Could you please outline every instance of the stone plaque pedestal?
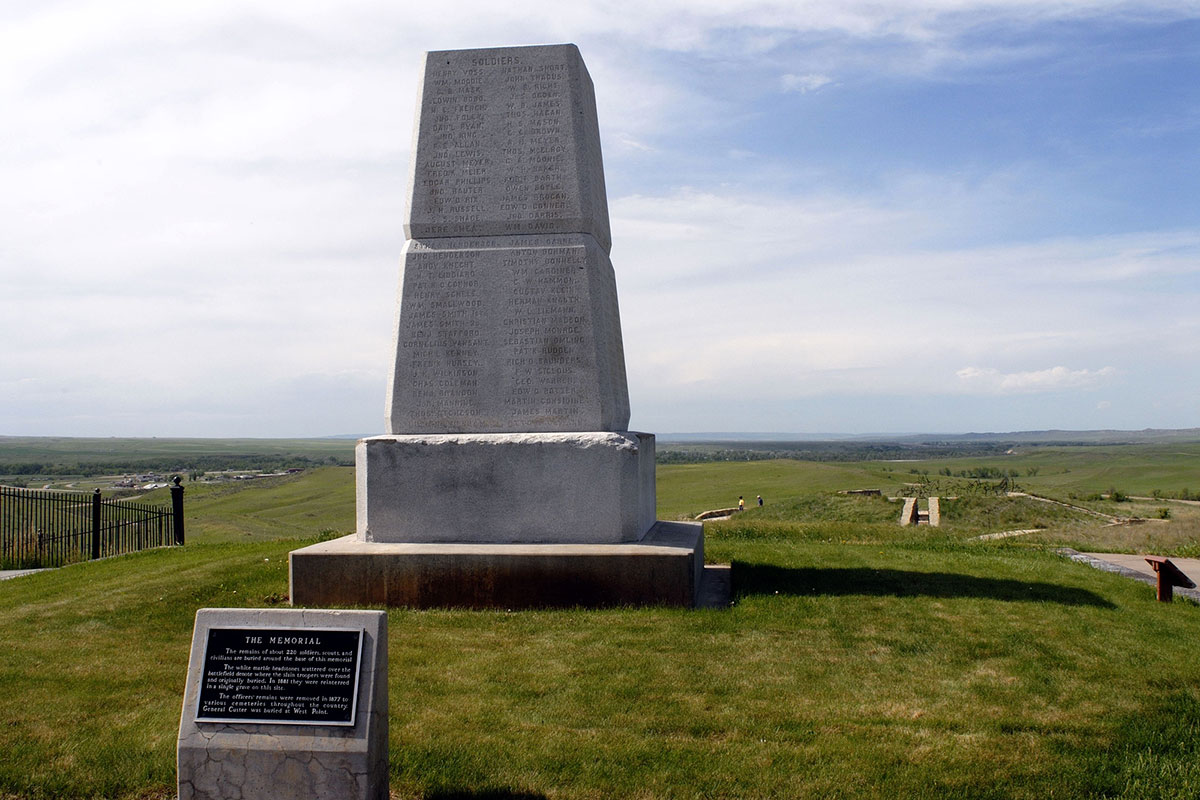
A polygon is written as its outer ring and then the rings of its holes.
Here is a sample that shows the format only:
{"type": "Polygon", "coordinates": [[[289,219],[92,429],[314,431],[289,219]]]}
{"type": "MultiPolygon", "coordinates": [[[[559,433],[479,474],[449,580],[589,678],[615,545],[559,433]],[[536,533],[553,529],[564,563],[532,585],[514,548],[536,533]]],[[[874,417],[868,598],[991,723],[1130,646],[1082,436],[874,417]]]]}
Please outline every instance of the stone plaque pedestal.
{"type": "Polygon", "coordinates": [[[177,746],[178,800],[225,800],[238,797],[257,800],[294,800],[298,798],[344,798],[348,800],[388,800],[388,746],[387,621],[384,612],[281,609],[201,609],[197,612],[177,746]],[[362,634],[357,670],[357,687],[352,724],[316,724],[299,714],[291,724],[280,721],[255,721],[263,693],[283,693],[311,672],[305,649],[311,647],[311,629],[361,630],[362,634]],[[249,721],[197,721],[204,716],[200,701],[209,632],[212,627],[286,632],[296,643],[275,654],[282,656],[278,665],[265,664],[260,654],[249,653],[242,668],[231,669],[226,684],[219,687],[229,703],[239,703],[249,721]]]}

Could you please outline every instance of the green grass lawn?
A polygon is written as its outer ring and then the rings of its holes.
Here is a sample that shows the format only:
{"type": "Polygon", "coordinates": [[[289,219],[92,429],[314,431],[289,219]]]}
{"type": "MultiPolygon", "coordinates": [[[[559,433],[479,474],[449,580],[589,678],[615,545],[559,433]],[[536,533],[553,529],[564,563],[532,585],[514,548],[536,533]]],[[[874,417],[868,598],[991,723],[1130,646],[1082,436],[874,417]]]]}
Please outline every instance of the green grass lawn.
{"type": "MultiPolygon", "coordinates": [[[[1200,609],[1186,603],[1156,604],[1148,587],[1027,548],[890,539],[887,529],[868,527],[844,545],[845,523],[827,523],[798,534],[780,529],[752,538],[713,527],[707,540],[710,557],[734,563],[736,606],[722,611],[635,609],[526,612],[390,611],[389,620],[392,785],[398,797],[1196,797],[1200,787],[1200,662],[1194,656],[1200,609]]],[[[286,591],[286,555],[296,541],[196,545],[85,564],[0,584],[0,623],[7,645],[0,653],[0,791],[16,798],[167,798],[174,779],[174,748],[193,616],[197,607],[268,606],[286,591]]]]}
{"type": "MultiPolygon", "coordinates": [[[[707,559],[732,564],[736,604],[725,610],[630,609],[498,612],[390,610],[389,667],[392,789],[398,798],[723,798],[727,797],[1188,798],[1200,797],[1200,609],[1189,603],[1157,604],[1150,587],[1058,558],[1050,545],[1094,546],[1106,536],[1142,536],[1150,546],[1196,547],[1200,512],[1179,504],[1169,521],[1111,528],[1083,513],[1022,498],[972,497],[943,504],[943,528],[898,526],[899,505],[876,498],[837,495],[841,488],[898,488],[911,478],[894,464],[823,464],[783,461],[670,466],[659,469],[660,514],[684,516],[762,493],[768,505],[706,526],[707,559]],[[1039,534],[993,543],[972,540],[980,532],[1041,525],[1039,534]]],[[[287,595],[287,552],[320,536],[353,530],[353,470],[328,468],[268,481],[187,488],[188,546],[81,564],[0,584],[0,798],[165,798],[173,796],[175,740],[195,609],[276,605],[287,595]]],[[[1160,502],[1105,507],[1154,510],[1160,502]]]]}

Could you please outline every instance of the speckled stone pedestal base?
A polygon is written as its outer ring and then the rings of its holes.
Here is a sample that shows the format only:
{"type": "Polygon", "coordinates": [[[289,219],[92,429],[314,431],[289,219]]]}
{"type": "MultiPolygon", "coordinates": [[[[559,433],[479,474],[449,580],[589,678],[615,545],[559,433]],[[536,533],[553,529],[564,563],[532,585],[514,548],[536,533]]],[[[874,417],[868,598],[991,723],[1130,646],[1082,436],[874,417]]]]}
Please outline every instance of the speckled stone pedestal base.
{"type": "Polygon", "coordinates": [[[356,448],[357,534],[360,541],[376,543],[551,544],[610,544],[641,541],[655,522],[655,436],[641,432],[599,432],[559,433],[396,435],[362,438],[356,448]]]}

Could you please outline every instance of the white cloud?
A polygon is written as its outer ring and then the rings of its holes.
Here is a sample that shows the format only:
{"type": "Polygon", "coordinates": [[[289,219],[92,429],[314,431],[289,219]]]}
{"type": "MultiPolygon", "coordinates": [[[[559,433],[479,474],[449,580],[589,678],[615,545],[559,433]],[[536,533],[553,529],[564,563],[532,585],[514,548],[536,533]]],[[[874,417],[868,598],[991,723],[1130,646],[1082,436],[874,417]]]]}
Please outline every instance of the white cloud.
{"type": "MultiPolygon", "coordinates": [[[[989,364],[997,375],[975,381],[1002,385],[1030,364],[1107,363],[1121,370],[1148,351],[1181,363],[1200,357],[1196,288],[1200,234],[1193,230],[973,244],[967,234],[987,219],[1033,204],[1027,175],[998,174],[974,183],[938,175],[885,176],[882,187],[843,187],[771,153],[770,143],[709,132],[711,152],[686,151],[676,135],[703,120],[715,126],[746,112],[735,104],[745,85],[722,85],[728,74],[761,76],[761,90],[813,91],[829,85],[843,59],[873,69],[897,41],[911,69],[1024,56],[1016,50],[961,49],[958,34],[986,21],[1187,13],[1190,3],[1022,2],[792,2],[765,0],[597,4],[560,2],[400,4],[371,0],[347,4],[253,0],[148,4],[139,0],[71,1],[0,8],[0,332],[0,431],[55,433],[78,421],[75,433],[323,433],[376,428],[388,353],[417,72],[421,50],[542,41],[579,41],[596,84],[606,160],[632,173],[659,159],[737,161],[737,169],[714,179],[697,172],[691,188],[642,179],[610,202],[631,385],[647,413],[669,416],[678,391],[700,387],[711,412],[731,395],[779,403],[838,392],[921,396],[963,391],[955,372],[964,364],[989,364]],[[1134,287],[1164,281],[1149,314],[1134,287]],[[798,40],[828,43],[816,57],[798,40]]],[[[1034,386],[1074,378],[1013,379],[1034,386]]]]}
{"type": "Polygon", "coordinates": [[[833,79],[825,75],[817,74],[810,74],[798,75],[789,73],[782,76],[780,82],[784,92],[796,92],[804,94],[817,90],[831,83],[833,79]]]}
{"type": "Polygon", "coordinates": [[[970,366],[957,370],[956,375],[969,390],[1004,394],[1053,392],[1076,389],[1091,389],[1110,381],[1118,373],[1113,367],[1104,367],[1096,370],[1084,369],[1072,370],[1062,365],[1040,370],[1010,373],[1002,373],[996,369],[970,366]]]}
{"type": "MultiPolygon", "coordinates": [[[[670,195],[617,198],[613,204],[614,248],[635,417],[648,403],[669,406],[671,394],[702,394],[716,407],[722,402],[800,403],[801,398],[863,396],[924,398],[986,394],[1008,397],[1112,385],[1119,374],[1158,358],[1179,358],[1183,348],[1196,351],[1200,316],[1200,260],[1191,257],[1199,236],[1185,231],[1046,240],[980,247],[931,247],[924,238],[939,223],[937,209],[926,210],[924,197],[823,195],[809,197],[681,191],[670,195]],[[1180,276],[1193,281],[1193,290],[1156,298],[1156,313],[1150,316],[1135,293],[1156,276],[1180,276]],[[1027,363],[1069,364],[1104,357],[1099,367],[1027,369],[1027,363]]],[[[971,202],[989,208],[989,197],[966,197],[954,211],[969,219],[971,202]]],[[[877,421],[873,430],[895,429],[877,421]]]]}

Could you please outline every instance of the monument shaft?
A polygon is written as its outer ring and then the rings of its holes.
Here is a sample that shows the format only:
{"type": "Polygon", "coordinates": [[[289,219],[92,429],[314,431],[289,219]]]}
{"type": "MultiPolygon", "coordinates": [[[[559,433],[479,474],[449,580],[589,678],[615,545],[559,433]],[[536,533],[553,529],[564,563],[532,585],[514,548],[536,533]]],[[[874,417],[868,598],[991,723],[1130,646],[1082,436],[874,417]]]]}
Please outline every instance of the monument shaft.
{"type": "Polygon", "coordinates": [[[424,64],[406,231],[411,238],[404,253],[395,334],[396,347],[388,394],[388,432],[392,434],[619,431],[628,427],[629,408],[615,282],[609,256],[609,226],[592,83],[574,45],[545,46],[427,53],[424,64]]]}
{"type": "Polygon", "coordinates": [[[615,282],[609,258],[590,235],[560,234],[552,235],[427,239],[410,241],[405,255],[397,322],[394,366],[389,387],[389,434],[410,434],[478,432],[621,431],[627,428],[629,411],[615,282]]]}
{"type": "Polygon", "coordinates": [[[411,239],[521,234],[590,233],[607,253],[610,248],[609,224],[593,85],[575,45],[552,45],[427,52],[422,70],[405,236],[411,239]]]}
{"type": "Polygon", "coordinates": [[[414,148],[408,219],[395,329],[396,346],[387,402],[389,436],[365,439],[358,449],[358,532],[363,541],[590,543],[636,541],[654,524],[653,436],[626,433],[629,407],[615,278],[609,256],[609,227],[594,98],[590,77],[574,44],[464,51],[439,51],[426,54],[414,148]]]}

